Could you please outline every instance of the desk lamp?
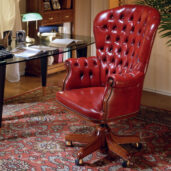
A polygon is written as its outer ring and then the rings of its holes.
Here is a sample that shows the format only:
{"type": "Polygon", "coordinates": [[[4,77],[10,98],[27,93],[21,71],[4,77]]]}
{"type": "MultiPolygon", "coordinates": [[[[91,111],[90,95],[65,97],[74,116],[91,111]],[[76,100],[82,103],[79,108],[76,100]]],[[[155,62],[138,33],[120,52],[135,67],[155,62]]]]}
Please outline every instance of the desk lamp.
{"type": "Polygon", "coordinates": [[[27,14],[23,14],[22,18],[22,22],[27,22],[27,26],[26,37],[26,42],[31,43],[29,42],[33,42],[36,40],[34,38],[30,38],[29,35],[29,22],[32,21],[36,21],[36,31],[37,29],[37,22],[38,20],[42,20],[43,19],[41,15],[38,13],[25,13],[27,14]]]}

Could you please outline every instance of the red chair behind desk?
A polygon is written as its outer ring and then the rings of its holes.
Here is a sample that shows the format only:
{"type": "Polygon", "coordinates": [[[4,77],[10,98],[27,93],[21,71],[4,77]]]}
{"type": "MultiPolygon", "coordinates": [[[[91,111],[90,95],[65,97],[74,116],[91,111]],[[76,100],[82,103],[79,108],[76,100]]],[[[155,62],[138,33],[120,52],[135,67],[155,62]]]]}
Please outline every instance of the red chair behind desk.
{"type": "Polygon", "coordinates": [[[116,154],[124,159],[123,165],[124,167],[128,166],[130,159],[129,153],[119,144],[135,143],[139,149],[140,145],[140,138],[137,136],[118,136],[113,133],[108,125],[109,122],[116,120],[120,120],[125,118],[134,116],[139,110],[144,78],[148,65],[151,51],[156,31],[160,22],[160,16],[157,10],[147,6],[131,5],[126,5],[114,9],[110,9],[102,12],[97,15],[94,21],[94,33],[96,44],[96,56],[86,58],[70,59],[66,61],[66,64],[68,71],[63,87],[63,91],[59,91],[56,95],[57,101],[73,111],[93,122],[97,123],[98,127],[92,135],[86,135],[70,134],[65,137],[67,145],[71,145],[73,141],[88,144],[78,152],[78,155],[75,161],[76,165],[81,165],[85,156],[99,149],[103,148],[116,154]]]}

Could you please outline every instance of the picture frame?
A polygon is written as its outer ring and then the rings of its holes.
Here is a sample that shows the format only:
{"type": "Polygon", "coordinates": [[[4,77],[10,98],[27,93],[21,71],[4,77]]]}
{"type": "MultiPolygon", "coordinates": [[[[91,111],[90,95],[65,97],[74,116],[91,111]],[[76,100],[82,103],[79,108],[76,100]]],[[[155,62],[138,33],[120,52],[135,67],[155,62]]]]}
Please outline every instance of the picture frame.
{"type": "Polygon", "coordinates": [[[16,32],[16,41],[17,43],[21,42],[25,42],[26,38],[26,34],[24,30],[20,30],[16,32]]]}
{"type": "Polygon", "coordinates": [[[45,11],[52,10],[51,7],[50,0],[45,0],[43,1],[44,9],[45,11]]]}
{"type": "Polygon", "coordinates": [[[51,2],[53,10],[61,9],[61,5],[59,1],[60,0],[51,0],[51,2]]]}

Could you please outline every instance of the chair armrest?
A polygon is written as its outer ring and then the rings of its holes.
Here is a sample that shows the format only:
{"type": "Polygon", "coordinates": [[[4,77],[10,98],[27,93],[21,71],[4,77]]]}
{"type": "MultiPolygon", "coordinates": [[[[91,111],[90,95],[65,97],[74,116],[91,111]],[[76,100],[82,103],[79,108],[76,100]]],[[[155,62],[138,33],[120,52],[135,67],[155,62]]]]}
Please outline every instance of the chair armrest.
{"type": "Polygon", "coordinates": [[[113,87],[130,87],[135,86],[139,83],[142,83],[144,79],[144,74],[143,72],[135,71],[134,72],[121,74],[113,74],[108,76],[108,83],[113,85],[111,86],[113,87]]]}
{"type": "Polygon", "coordinates": [[[93,86],[99,86],[100,84],[100,74],[99,76],[100,70],[100,63],[98,59],[99,58],[92,56],[94,57],[90,57],[86,58],[85,57],[77,58],[73,58],[69,59],[65,62],[67,69],[68,72],[63,85],[63,90],[66,90],[86,87],[93,86]]]}
{"type": "Polygon", "coordinates": [[[137,71],[134,72],[121,74],[117,74],[109,75],[107,84],[106,85],[105,89],[105,93],[103,101],[103,105],[104,117],[107,120],[111,120],[114,118],[116,119],[121,117],[125,117],[134,114],[139,110],[141,98],[142,89],[143,87],[144,73],[137,71]]]}

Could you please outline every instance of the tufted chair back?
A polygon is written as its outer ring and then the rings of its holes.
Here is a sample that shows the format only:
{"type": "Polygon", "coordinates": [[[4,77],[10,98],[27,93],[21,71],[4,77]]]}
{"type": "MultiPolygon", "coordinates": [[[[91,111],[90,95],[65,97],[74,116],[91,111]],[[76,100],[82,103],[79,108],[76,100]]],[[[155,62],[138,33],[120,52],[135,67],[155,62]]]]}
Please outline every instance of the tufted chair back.
{"type": "Polygon", "coordinates": [[[159,12],[147,6],[128,5],[126,6],[122,6],[114,9],[110,9],[102,12],[97,15],[94,21],[94,32],[96,44],[96,52],[101,64],[100,74],[101,82],[101,86],[105,86],[108,75],[115,74],[120,74],[132,72],[137,71],[137,70],[145,73],[147,68],[154,37],[155,35],[155,31],[158,26],[160,19],[159,12]]]}

